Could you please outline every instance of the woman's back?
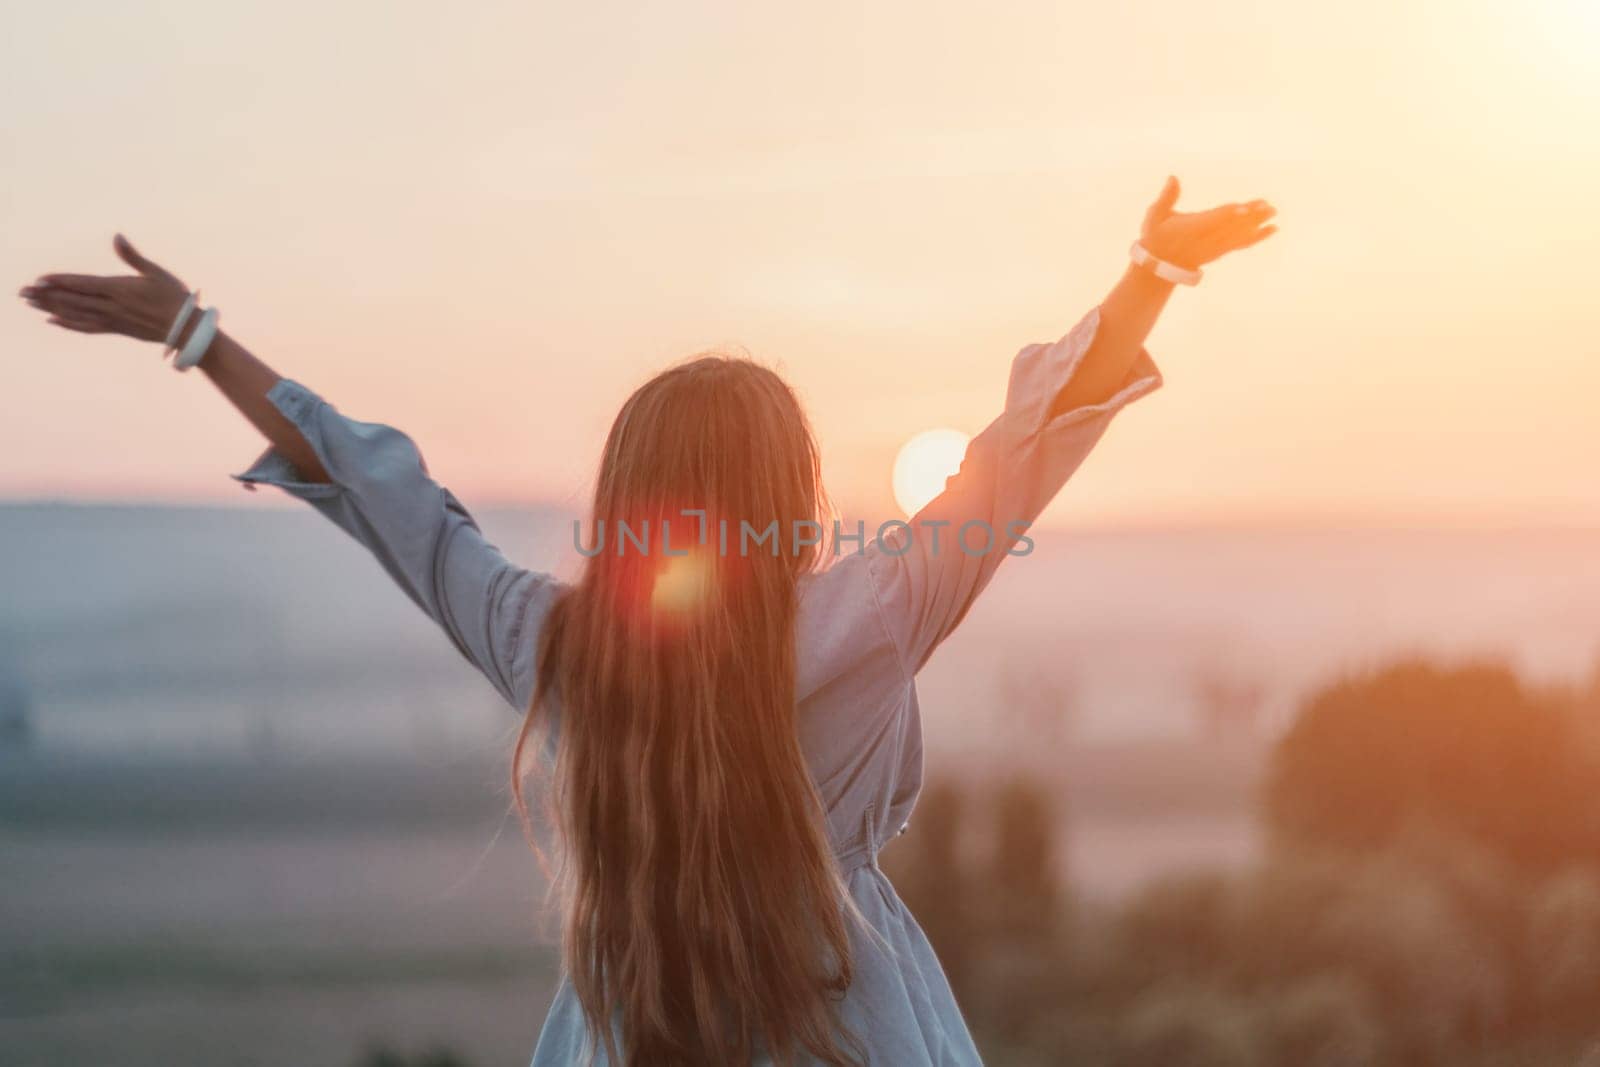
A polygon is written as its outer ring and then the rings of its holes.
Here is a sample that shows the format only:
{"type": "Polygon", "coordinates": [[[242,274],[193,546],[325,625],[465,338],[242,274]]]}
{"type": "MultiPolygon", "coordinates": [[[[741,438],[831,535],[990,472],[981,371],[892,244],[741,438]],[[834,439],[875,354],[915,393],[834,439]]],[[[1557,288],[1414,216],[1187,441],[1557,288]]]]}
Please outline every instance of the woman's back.
{"type": "MultiPolygon", "coordinates": [[[[796,618],[795,731],[822,805],[826,835],[858,922],[851,916],[852,981],[838,1005],[839,1021],[863,1046],[868,1064],[975,1064],[979,1058],[934,953],[876,862],[881,847],[908,825],[922,780],[922,741],[914,675],[939,642],[954,628],[1002,561],[1031,548],[1023,531],[1098,441],[1116,410],[1159,385],[1159,375],[1142,351],[1120,387],[1104,404],[1053,412],[1052,403],[1077,368],[1100,326],[1097,309],[1057,343],[1025,347],[1013,364],[1006,409],[970,446],[961,470],[941,495],[908,523],[837,528],[827,569],[799,577],[796,618]]],[[[569,587],[549,576],[517,568],[485,541],[463,508],[428,476],[412,443],[393,429],[346,419],[301,386],[285,381],[273,390],[272,400],[315,447],[332,484],[304,484],[283,457],[270,450],[241,480],[274,484],[308,500],[373,551],[399,583],[434,618],[516,709],[527,708],[535,696],[542,625],[569,587]]],[[[536,1067],[583,1062],[591,1051],[582,1003],[564,980],[533,1057],[536,1067]]],[[[552,701],[551,744],[560,747],[560,696],[552,701]]]]}

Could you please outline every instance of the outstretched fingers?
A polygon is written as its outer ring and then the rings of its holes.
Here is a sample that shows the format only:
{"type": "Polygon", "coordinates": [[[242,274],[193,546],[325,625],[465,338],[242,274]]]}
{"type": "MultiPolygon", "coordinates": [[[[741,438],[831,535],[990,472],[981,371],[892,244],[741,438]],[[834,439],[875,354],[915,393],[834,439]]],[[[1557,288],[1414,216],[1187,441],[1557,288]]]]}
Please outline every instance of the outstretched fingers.
{"type": "Polygon", "coordinates": [[[1211,209],[1204,213],[1212,224],[1222,227],[1256,227],[1275,215],[1277,211],[1265,200],[1256,200],[1250,202],[1230,203],[1211,209]]]}
{"type": "Polygon", "coordinates": [[[1243,243],[1237,247],[1241,249],[1250,247],[1262,241],[1276,233],[1278,228],[1276,225],[1267,225],[1262,227],[1246,239],[1243,243]]]}
{"type": "Polygon", "coordinates": [[[1256,200],[1237,207],[1234,224],[1230,235],[1234,249],[1241,249],[1249,246],[1264,238],[1263,231],[1269,236],[1277,227],[1268,225],[1276,215],[1276,209],[1265,200],[1256,200]]]}
{"type": "Polygon", "coordinates": [[[70,313],[103,316],[115,310],[116,305],[109,296],[57,288],[36,290],[36,295],[30,298],[30,304],[53,313],[70,313]]]}
{"type": "Polygon", "coordinates": [[[1276,209],[1263,199],[1250,202],[1225,205],[1213,210],[1215,230],[1228,250],[1242,249],[1257,241],[1262,230],[1276,214],[1276,209]]]}
{"type": "Polygon", "coordinates": [[[1265,200],[1255,200],[1246,205],[1246,216],[1258,224],[1263,223],[1276,215],[1276,208],[1265,200]]]}
{"type": "Polygon", "coordinates": [[[108,297],[112,295],[117,278],[105,276],[61,273],[43,275],[31,288],[37,292],[50,293],[68,291],[82,294],[108,297]]]}
{"type": "Polygon", "coordinates": [[[112,327],[103,320],[96,318],[67,317],[52,315],[46,321],[51,324],[71,331],[89,334],[94,334],[110,332],[112,327]]]}
{"type": "Polygon", "coordinates": [[[119,313],[118,304],[107,294],[111,291],[108,287],[86,284],[110,280],[83,276],[47,276],[31,286],[23,287],[19,293],[31,307],[46,312],[50,324],[80,333],[105,333],[115,331],[119,313]],[[62,278],[79,287],[69,288],[54,279],[62,278]],[[88,288],[103,289],[99,292],[86,292],[88,288]]]}
{"type": "Polygon", "coordinates": [[[70,290],[57,286],[33,286],[24,288],[22,295],[32,307],[49,313],[49,323],[79,332],[100,333],[112,330],[117,310],[115,303],[107,296],[70,290]]]}

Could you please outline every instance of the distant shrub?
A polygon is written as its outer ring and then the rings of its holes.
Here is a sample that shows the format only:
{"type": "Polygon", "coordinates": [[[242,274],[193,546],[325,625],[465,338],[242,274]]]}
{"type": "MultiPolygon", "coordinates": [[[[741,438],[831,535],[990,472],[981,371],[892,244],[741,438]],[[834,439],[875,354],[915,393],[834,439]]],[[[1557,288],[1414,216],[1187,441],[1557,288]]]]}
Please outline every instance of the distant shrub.
{"type": "Polygon", "coordinates": [[[1447,669],[1411,662],[1330,688],[1312,698],[1275,754],[1264,802],[1272,846],[1253,869],[1162,878],[1121,901],[1067,900],[1057,859],[1063,813],[1047,788],[1024,778],[995,787],[938,785],[925,794],[913,832],[890,854],[890,872],[940,954],[989,1063],[1011,1067],[1080,1063],[1132,1067],[1352,1067],[1389,1064],[1486,1067],[1582,1061],[1600,1067],[1600,829],[1600,779],[1588,730],[1557,696],[1530,691],[1502,667],[1447,669]]]}
{"type": "Polygon", "coordinates": [[[1237,957],[1236,928],[1237,891],[1231,879],[1219,874],[1203,873],[1160,879],[1137,893],[1118,912],[1113,926],[1115,967],[1122,973],[1122,984],[1142,985],[1164,978],[1214,974],[1226,968],[1237,957]]]}
{"type": "Polygon", "coordinates": [[[998,930],[1015,935],[1037,936],[1054,928],[1058,917],[1062,893],[1059,874],[1056,842],[1061,832],[1061,812],[1052,808],[1050,793],[1036,783],[1021,777],[1005,781],[996,793],[993,815],[993,850],[989,858],[989,897],[995,911],[994,924],[998,930]]]}
{"type": "Polygon", "coordinates": [[[1367,990],[1389,1033],[1410,1058],[1436,1062],[1464,1043],[1471,1043],[1506,1020],[1512,978],[1503,959],[1464,918],[1447,890],[1420,868],[1379,857],[1357,864],[1338,864],[1326,858],[1284,857],[1269,865],[1256,880],[1242,912],[1250,918],[1241,928],[1241,953],[1249,958],[1257,980],[1277,982],[1327,974],[1347,975],[1367,990]]]}
{"type": "Polygon", "coordinates": [[[1600,766],[1568,706],[1555,697],[1530,690],[1505,666],[1480,664],[1448,669],[1413,660],[1327,687],[1309,700],[1275,751],[1266,794],[1266,816],[1278,838],[1369,853],[1381,850],[1408,821],[1421,818],[1467,836],[1526,870],[1548,871],[1600,851],[1600,766]]]}
{"type": "Polygon", "coordinates": [[[1118,1027],[1111,1062],[1118,1067],[1255,1067],[1266,1063],[1261,1031],[1249,1000],[1204,987],[1177,985],[1153,990],[1134,1005],[1118,1027]]]}
{"type": "Polygon", "coordinates": [[[1531,988],[1541,1020],[1591,1024],[1600,1012],[1600,879],[1593,870],[1573,870],[1549,879],[1535,890],[1529,903],[1527,936],[1531,988]]]}
{"type": "Polygon", "coordinates": [[[1351,976],[1331,974],[1307,978],[1264,1001],[1262,1027],[1272,1063],[1309,1067],[1364,1067],[1385,1061],[1385,1028],[1367,990],[1351,976]]]}

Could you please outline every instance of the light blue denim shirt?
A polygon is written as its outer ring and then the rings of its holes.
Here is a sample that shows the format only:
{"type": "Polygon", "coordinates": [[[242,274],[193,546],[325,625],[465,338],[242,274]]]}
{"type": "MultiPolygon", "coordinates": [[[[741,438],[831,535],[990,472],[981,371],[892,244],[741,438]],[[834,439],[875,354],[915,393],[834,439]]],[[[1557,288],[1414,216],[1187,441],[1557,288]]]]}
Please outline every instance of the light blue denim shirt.
{"type": "MultiPolygon", "coordinates": [[[[906,828],[922,782],[922,740],[914,676],[941,640],[957,625],[1006,555],[1008,524],[1031,522],[1084,460],[1120,408],[1160,386],[1160,374],[1144,351],[1119,391],[1108,402],[1048,416],[1052,401],[1075,372],[1096,333],[1100,314],[1094,308],[1059,342],[1025,347],[1013,361],[1004,412],[970,443],[959,472],[912,522],[912,534],[898,527],[879,542],[870,529],[860,552],[850,542],[826,570],[802,580],[798,622],[797,708],[802,746],[825,806],[828,831],[849,895],[871,932],[853,931],[854,979],[840,1006],[841,1020],[864,1046],[872,1066],[975,1065],[981,1060],[930,944],[876,861],[883,843],[906,828]],[[953,542],[962,524],[979,519],[1001,535],[990,552],[961,551],[953,542]],[[937,551],[926,524],[943,520],[937,551]]],[[[398,584],[519,712],[531,702],[540,622],[563,587],[556,579],[512,564],[488,541],[456,498],[430,478],[411,439],[391,427],[348,419],[300,384],[283,379],[268,398],[303,433],[330,475],[330,483],[306,483],[282,455],[271,449],[239,480],[278,486],[311,504],[368,548],[398,584]]],[[[589,1059],[585,1021],[572,988],[562,981],[532,1058],[534,1067],[566,1067],[589,1059]]]]}

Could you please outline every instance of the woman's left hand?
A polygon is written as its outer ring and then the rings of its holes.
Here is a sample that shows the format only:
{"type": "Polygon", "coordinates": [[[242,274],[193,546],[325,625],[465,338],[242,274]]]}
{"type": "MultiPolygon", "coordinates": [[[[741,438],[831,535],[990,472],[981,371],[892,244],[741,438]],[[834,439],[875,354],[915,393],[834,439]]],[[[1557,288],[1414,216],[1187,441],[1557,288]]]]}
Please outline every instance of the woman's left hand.
{"type": "Polygon", "coordinates": [[[1147,251],[1157,258],[1186,269],[1196,269],[1230,252],[1249,247],[1276,232],[1276,227],[1268,224],[1276,210],[1264,200],[1230,204],[1198,212],[1178,212],[1174,209],[1180,190],[1177,178],[1169,177],[1159,196],[1146,213],[1140,239],[1147,251]]]}

